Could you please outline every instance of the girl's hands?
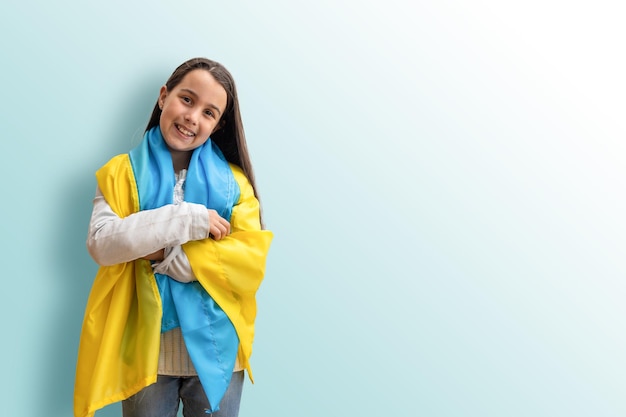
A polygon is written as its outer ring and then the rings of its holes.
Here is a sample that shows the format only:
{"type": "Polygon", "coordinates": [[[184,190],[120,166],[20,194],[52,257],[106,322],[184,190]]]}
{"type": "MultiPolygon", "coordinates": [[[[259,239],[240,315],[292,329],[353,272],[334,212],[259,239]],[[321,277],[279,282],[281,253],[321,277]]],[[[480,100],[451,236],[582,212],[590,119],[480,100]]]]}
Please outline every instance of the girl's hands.
{"type": "Polygon", "coordinates": [[[230,223],[225,219],[220,216],[216,211],[212,209],[208,209],[209,223],[209,236],[215,240],[220,240],[227,236],[230,232],[230,223]]]}

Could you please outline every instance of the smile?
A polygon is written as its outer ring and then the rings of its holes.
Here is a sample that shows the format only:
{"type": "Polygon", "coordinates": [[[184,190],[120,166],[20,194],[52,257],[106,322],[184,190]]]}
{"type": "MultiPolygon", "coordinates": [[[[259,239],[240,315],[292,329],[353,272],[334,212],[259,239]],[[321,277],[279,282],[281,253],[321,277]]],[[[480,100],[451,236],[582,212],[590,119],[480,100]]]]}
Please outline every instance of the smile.
{"type": "Polygon", "coordinates": [[[176,124],[175,125],[175,126],[179,132],[188,137],[194,137],[195,135],[195,133],[191,131],[180,125],[176,124]]]}

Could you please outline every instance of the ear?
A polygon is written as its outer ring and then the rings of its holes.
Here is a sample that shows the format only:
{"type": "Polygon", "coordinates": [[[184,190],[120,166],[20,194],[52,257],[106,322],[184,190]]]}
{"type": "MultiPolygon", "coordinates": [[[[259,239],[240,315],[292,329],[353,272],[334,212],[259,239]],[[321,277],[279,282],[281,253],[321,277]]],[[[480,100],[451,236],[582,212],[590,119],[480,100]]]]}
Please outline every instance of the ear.
{"type": "Polygon", "coordinates": [[[168,94],[167,86],[163,85],[160,90],[158,100],[158,104],[160,109],[162,110],[166,98],[168,94]]]}

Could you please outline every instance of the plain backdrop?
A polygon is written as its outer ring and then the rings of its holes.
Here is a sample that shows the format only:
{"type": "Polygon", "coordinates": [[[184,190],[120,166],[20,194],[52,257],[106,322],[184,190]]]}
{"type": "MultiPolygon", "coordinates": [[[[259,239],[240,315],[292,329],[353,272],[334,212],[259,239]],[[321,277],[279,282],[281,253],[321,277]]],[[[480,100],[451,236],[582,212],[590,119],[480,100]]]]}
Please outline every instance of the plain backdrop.
{"type": "MultiPolygon", "coordinates": [[[[597,417],[626,415],[625,250],[626,101],[625,12],[621,1],[499,0],[257,2],[196,0],[162,1],[23,1],[0,5],[0,91],[2,276],[2,416],[71,416],[75,361],[84,306],[97,268],[84,247],[97,169],[113,155],[126,152],[139,142],[159,89],[176,66],[190,57],[205,56],[222,62],[236,78],[246,131],[268,228],[276,234],[258,299],[257,333],[252,360],[256,382],[245,386],[240,416],[266,416],[597,417]]],[[[120,416],[119,403],[97,412],[96,417],[120,416]]]]}

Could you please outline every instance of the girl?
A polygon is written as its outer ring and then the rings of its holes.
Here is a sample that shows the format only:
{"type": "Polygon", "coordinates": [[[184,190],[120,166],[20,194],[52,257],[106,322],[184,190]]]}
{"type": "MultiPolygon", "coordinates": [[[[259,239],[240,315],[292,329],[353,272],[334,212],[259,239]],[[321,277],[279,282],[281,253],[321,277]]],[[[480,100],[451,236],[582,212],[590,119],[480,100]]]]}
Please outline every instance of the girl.
{"type": "Polygon", "coordinates": [[[238,415],[244,369],[251,380],[250,361],[256,311],[255,294],[263,277],[272,233],[262,229],[259,203],[239,109],[237,93],[231,74],[219,63],[203,58],[194,58],[179,66],[161,89],[142,142],[127,154],[115,156],[96,173],[97,187],[87,241],[88,252],[100,266],[87,303],[79,347],[74,398],[75,417],[93,416],[96,410],[121,400],[124,417],[175,417],[182,399],[184,416],[189,417],[212,413],[216,416],[230,417],[238,415]]]}

